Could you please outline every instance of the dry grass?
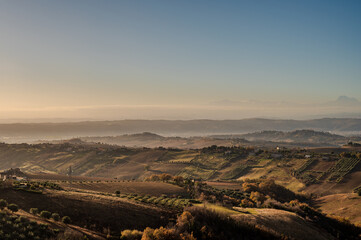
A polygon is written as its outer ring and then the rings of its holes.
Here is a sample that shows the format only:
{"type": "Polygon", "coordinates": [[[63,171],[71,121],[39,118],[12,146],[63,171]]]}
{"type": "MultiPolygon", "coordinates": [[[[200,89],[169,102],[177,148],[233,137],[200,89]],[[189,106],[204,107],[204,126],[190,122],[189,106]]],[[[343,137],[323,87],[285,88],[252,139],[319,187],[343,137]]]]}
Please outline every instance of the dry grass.
{"type": "Polygon", "coordinates": [[[267,231],[273,233],[277,235],[281,235],[288,236],[292,239],[305,240],[313,239],[314,240],[327,240],[334,239],[332,236],[323,230],[317,228],[309,222],[308,222],[294,213],[289,212],[281,210],[271,209],[253,209],[257,214],[243,214],[233,215],[234,219],[247,222],[267,231]]]}
{"type": "Polygon", "coordinates": [[[354,193],[348,193],[344,194],[335,194],[322,197],[316,200],[316,204],[323,212],[329,215],[340,216],[350,220],[352,223],[356,223],[361,224],[361,197],[354,193]]]}
{"type": "Polygon", "coordinates": [[[166,183],[160,182],[132,182],[134,181],[128,182],[127,181],[121,182],[104,182],[106,181],[98,182],[78,182],[75,181],[71,182],[60,182],[59,185],[66,189],[77,189],[94,191],[108,193],[115,193],[115,191],[119,191],[122,193],[132,193],[145,195],[160,196],[164,194],[168,196],[185,196],[187,195],[186,191],[182,188],[178,186],[166,183]]]}
{"type": "Polygon", "coordinates": [[[239,214],[239,212],[222,206],[214,204],[208,203],[202,203],[200,204],[194,204],[194,206],[199,207],[204,207],[208,209],[210,209],[223,214],[231,215],[235,214],[239,214]]]}

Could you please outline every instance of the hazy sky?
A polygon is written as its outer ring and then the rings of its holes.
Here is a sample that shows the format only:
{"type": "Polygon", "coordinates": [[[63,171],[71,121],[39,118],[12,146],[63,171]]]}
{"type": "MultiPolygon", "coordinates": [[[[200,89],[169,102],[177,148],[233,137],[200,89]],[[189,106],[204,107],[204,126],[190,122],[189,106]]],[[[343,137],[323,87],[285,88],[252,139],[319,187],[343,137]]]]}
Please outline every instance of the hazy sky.
{"type": "Polygon", "coordinates": [[[168,1],[100,1],[82,0],[56,1],[0,0],[0,118],[42,118],[46,117],[118,119],[116,118],[237,118],[257,116],[299,117],[306,115],[329,113],[357,112],[360,108],[331,110],[321,104],[335,100],[341,95],[361,99],[361,1],[323,1],[319,0],[299,1],[291,0],[277,1],[168,1]],[[225,108],[213,103],[224,99],[242,103],[230,106],[225,114],[225,108]]]}

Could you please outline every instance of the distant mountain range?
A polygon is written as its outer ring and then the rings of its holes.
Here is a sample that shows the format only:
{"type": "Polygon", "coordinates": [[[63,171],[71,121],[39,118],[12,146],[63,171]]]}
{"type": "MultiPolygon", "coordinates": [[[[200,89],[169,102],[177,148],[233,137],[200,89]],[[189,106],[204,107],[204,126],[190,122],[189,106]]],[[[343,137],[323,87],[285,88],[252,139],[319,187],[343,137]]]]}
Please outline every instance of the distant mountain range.
{"type": "Polygon", "coordinates": [[[357,99],[352,97],[344,96],[340,96],[336,101],[330,102],[329,101],[328,105],[343,106],[360,106],[361,104],[361,102],[357,99]]]}
{"type": "Polygon", "coordinates": [[[55,139],[67,139],[75,137],[98,136],[115,136],[125,134],[132,134],[142,132],[150,132],[167,136],[200,136],[226,134],[241,134],[262,131],[293,131],[303,129],[337,133],[342,135],[352,133],[357,134],[361,134],[361,119],[345,118],[329,118],[309,120],[278,120],[254,118],[255,119],[231,120],[130,120],[108,121],[73,122],[65,123],[29,123],[7,124],[0,124],[0,141],[14,142],[23,141],[27,142],[42,139],[46,140],[55,139]]]}

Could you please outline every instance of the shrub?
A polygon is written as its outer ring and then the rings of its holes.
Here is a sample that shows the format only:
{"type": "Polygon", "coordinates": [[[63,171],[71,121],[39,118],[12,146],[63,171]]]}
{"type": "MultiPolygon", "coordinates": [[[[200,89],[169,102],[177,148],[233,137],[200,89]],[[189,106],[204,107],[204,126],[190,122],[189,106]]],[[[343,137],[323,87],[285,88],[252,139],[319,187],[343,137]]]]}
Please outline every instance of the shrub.
{"type": "Polygon", "coordinates": [[[7,207],[8,204],[6,200],[2,199],[0,199],[0,209],[2,209],[6,207],[7,207]]]}
{"type": "Polygon", "coordinates": [[[172,179],[173,177],[169,174],[164,173],[159,176],[159,177],[161,181],[168,181],[172,179]]]}
{"type": "Polygon", "coordinates": [[[125,230],[121,232],[121,236],[120,239],[125,240],[140,240],[142,237],[143,233],[141,231],[135,230],[125,230]]]}
{"type": "Polygon", "coordinates": [[[158,175],[153,175],[149,177],[149,180],[152,181],[159,181],[160,179],[158,175]]]}
{"type": "Polygon", "coordinates": [[[60,219],[60,215],[57,213],[53,213],[51,216],[52,219],[56,221],[59,221],[60,219]]]}
{"type": "Polygon", "coordinates": [[[13,212],[17,212],[19,209],[18,205],[14,204],[10,204],[6,207],[13,212]]]}
{"type": "Polygon", "coordinates": [[[31,214],[36,215],[39,213],[38,208],[31,208],[30,211],[31,214]]]}
{"type": "Polygon", "coordinates": [[[361,188],[360,189],[359,188],[357,192],[358,196],[361,196],[361,188]]]}
{"type": "Polygon", "coordinates": [[[69,216],[65,216],[62,218],[62,222],[66,224],[70,224],[71,222],[71,220],[69,216]]]}
{"type": "Polygon", "coordinates": [[[259,202],[263,203],[266,199],[266,198],[262,193],[256,192],[251,192],[250,197],[250,199],[254,202],[259,202]]]}
{"type": "Polygon", "coordinates": [[[29,219],[23,216],[20,216],[19,219],[20,222],[25,223],[29,222],[29,219]]]}
{"type": "Polygon", "coordinates": [[[115,194],[119,195],[120,193],[120,191],[118,190],[114,192],[116,193],[115,194]]]}
{"type": "Polygon", "coordinates": [[[181,176],[176,176],[172,179],[177,183],[179,183],[184,181],[184,178],[181,176]]]}
{"type": "Polygon", "coordinates": [[[45,210],[40,212],[40,217],[48,219],[50,218],[52,214],[50,213],[52,212],[46,211],[45,210]]]}
{"type": "Polygon", "coordinates": [[[161,227],[158,229],[152,229],[148,227],[144,230],[144,232],[142,238],[142,240],[146,240],[161,239],[171,239],[178,240],[179,238],[176,233],[175,230],[176,229],[169,229],[162,227],[161,227]]]}

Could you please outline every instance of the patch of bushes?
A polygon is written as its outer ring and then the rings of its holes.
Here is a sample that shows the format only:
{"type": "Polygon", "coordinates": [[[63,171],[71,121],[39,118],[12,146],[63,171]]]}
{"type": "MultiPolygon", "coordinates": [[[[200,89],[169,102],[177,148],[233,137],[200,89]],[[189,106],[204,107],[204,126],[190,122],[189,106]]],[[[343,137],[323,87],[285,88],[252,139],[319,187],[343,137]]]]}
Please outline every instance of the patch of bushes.
{"type": "Polygon", "coordinates": [[[121,232],[121,236],[120,239],[123,240],[137,240],[142,238],[143,232],[136,230],[125,230],[121,232]]]}
{"type": "Polygon", "coordinates": [[[187,240],[206,239],[213,240],[236,239],[249,239],[258,240],[279,239],[278,237],[247,224],[239,222],[227,216],[205,208],[196,208],[192,207],[183,212],[178,218],[176,224],[172,227],[165,228],[161,227],[157,229],[147,228],[144,230],[141,240],[159,240],[163,239],[172,240],[187,240]]]}
{"type": "Polygon", "coordinates": [[[5,211],[0,211],[0,239],[6,239],[10,240],[15,239],[38,240],[43,239],[50,239],[55,237],[57,235],[52,230],[48,228],[48,225],[42,224],[38,224],[34,221],[30,221],[25,217],[22,216],[20,217],[12,215],[5,211]]]}

